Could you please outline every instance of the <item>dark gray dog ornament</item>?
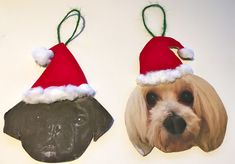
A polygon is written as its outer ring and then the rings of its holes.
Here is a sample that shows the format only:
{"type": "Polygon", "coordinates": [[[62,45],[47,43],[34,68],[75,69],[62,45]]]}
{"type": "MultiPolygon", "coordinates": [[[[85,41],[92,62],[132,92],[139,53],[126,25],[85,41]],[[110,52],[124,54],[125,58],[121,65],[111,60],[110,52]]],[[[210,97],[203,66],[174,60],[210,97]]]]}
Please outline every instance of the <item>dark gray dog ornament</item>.
{"type": "MultiPolygon", "coordinates": [[[[84,74],[79,65],[64,43],[59,43],[49,50],[44,48],[38,49],[33,52],[33,56],[38,64],[42,66],[48,66],[39,78],[34,84],[24,95],[23,100],[7,112],[6,112],[4,117],[5,121],[4,132],[9,135],[21,141],[23,147],[30,156],[36,160],[47,162],[61,162],[74,160],[82,155],[90,143],[92,139],[97,140],[112,126],[113,120],[111,116],[99,102],[94,98],[95,92],[88,84],[84,74]]],[[[80,12],[75,10],[79,15],[80,18],[80,12]]]]}

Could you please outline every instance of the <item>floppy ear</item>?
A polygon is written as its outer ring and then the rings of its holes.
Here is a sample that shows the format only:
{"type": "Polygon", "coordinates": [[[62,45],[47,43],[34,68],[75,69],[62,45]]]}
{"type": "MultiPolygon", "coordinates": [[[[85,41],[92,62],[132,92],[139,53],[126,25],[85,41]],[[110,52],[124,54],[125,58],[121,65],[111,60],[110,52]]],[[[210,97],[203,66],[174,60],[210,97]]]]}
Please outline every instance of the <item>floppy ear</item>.
{"type": "Polygon", "coordinates": [[[110,129],[113,123],[113,119],[112,117],[100,103],[94,98],[90,98],[93,108],[92,110],[96,110],[93,112],[94,116],[93,115],[94,123],[94,127],[93,131],[94,141],[97,141],[104,133],[110,129]]]}
{"type": "Polygon", "coordinates": [[[215,90],[208,82],[203,79],[199,77],[194,75],[190,75],[192,80],[191,82],[193,86],[195,100],[194,101],[193,109],[194,108],[196,113],[201,119],[201,128],[199,136],[197,143],[200,148],[206,152],[211,151],[215,149],[220,146],[223,141],[226,129],[227,121],[227,115],[223,104],[221,100],[215,90]]]}
{"type": "Polygon", "coordinates": [[[21,133],[21,128],[23,124],[24,118],[24,108],[26,104],[22,101],[16,105],[11,109],[9,111],[5,113],[4,117],[5,123],[3,131],[7,134],[17,139],[20,139],[21,133]]]}
{"type": "Polygon", "coordinates": [[[147,130],[147,118],[146,105],[145,100],[141,91],[141,87],[137,86],[130,96],[128,101],[127,103],[125,115],[125,122],[130,141],[131,141],[134,146],[139,153],[144,156],[150,153],[153,148],[149,143],[146,138],[147,130]]]}

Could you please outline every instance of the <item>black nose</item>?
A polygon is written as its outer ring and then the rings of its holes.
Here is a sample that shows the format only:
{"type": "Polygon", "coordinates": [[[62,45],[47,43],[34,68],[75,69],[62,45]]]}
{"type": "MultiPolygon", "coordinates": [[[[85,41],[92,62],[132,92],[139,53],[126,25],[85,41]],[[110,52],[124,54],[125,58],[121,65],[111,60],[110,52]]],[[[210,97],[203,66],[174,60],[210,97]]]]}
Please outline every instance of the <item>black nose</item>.
{"type": "Polygon", "coordinates": [[[186,123],[184,119],[181,117],[173,113],[173,115],[169,116],[164,120],[163,124],[165,128],[166,128],[168,132],[175,135],[180,134],[182,134],[184,131],[186,127],[186,123]]]}

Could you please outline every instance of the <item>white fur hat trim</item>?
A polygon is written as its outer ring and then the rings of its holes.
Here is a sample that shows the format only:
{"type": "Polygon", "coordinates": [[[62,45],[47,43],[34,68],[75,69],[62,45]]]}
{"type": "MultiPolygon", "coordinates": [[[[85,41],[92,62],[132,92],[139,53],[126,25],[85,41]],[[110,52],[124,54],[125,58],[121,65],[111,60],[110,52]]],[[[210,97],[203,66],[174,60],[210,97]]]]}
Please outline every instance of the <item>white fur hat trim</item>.
{"type": "Polygon", "coordinates": [[[137,77],[137,81],[136,79],[138,85],[157,85],[163,83],[170,83],[175,81],[176,79],[181,77],[186,74],[193,74],[193,70],[192,69],[189,65],[185,64],[181,64],[181,65],[177,67],[174,69],[170,69],[157,71],[149,72],[146,74],[141,74],[137,77]]]}
{"type": "Polygon", "coordinates": [[[70,85],[64,86],[53,86],[43,89],[42,87],[38,87],[32,88],[26,92],[23,96],[23,101],[29,104],[33,104],[44,103],[49,104],[57,101],[68,100],[72,101],[73,100],[77,98],[88,96],[93,96],[95,95],[95,91],[87,84],[82,84],[79,86],[70,85]]]}

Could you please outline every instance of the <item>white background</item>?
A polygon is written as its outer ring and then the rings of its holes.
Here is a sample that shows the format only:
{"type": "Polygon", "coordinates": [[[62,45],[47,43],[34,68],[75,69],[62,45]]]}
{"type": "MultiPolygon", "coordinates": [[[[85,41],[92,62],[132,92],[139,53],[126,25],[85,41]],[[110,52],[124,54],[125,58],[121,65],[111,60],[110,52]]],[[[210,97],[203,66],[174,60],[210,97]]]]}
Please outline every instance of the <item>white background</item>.
{"type": "MultiPolygon", "coordinates": [[[[81,157],[70,163],[92,164],[96,163],[111,164],[155,164],[170,164],[209,163],[217,164],[234,162],[235,142],[235,133],[234,129],[235,121],[234,87],[235,81],[235,56],[234,52],[235,44],[235,0],[229,0],[160,0],[66,0],[0,0],[0,91],[0,130],[4,125],[3,115],[8,110],[21,100],[21,94],[32,85],[44,70],[36,65],[31,56],[31,50],[35,47],[45,46],[49,48],[57,43],[56,28],[59,22],[68,11],[73,8],[81,9],[82,14],[86,20],[86,27],[83,33],[68,46],[82,68],[91,86],[97,90],[96,98],[110,113],[114,118],[115,122],[111,129],[96,142],[92,141],[89,147],[81,157]],[[229,119],[225,139],[222,145],[216,151],[205,153],[196,147],[184,152],[165,154],[155,148],[152,153],[145,157],[140,156],[129,141],[125,127],[124,118],[125,106],[130,93],[136,85],[135,80],[139,72],[139,66],[138,59],[140,51],[151,38],[144,28],[141,18],[141,11],[145,6],[158,1],[166,9],[168,26],[167,35],[173,37],[185,45],[189,46],[195,50],[196,60],[189,63],[193,68],[195,73],[210,82],[217,91],[224,103],[229,119]]],[[[1,130],[0,135],[0,164],[11,163],[38,163],[27,154],[22,147],[20,142],[4,134],[1,130]]],[[[157,9],[149,11],[149,24],[158,33],[161,25],[161,13],[157,9]]],[[[68,34],[73,28],[72,21],[68,21],[64,33],[68,34]]]]}

